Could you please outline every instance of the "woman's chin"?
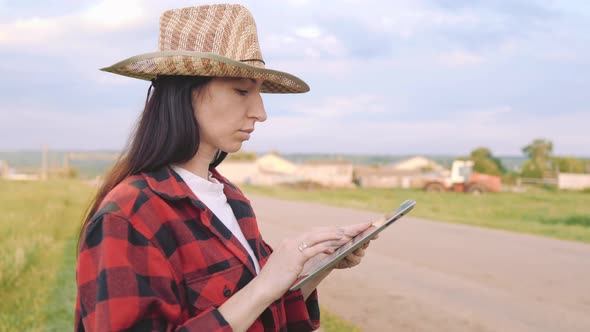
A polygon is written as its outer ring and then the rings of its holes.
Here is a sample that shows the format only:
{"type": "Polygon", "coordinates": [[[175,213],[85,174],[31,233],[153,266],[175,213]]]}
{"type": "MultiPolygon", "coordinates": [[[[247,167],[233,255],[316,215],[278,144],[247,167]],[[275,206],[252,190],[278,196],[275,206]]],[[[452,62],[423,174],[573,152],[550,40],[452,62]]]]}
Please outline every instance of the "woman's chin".
{"type": "Polygon", "coordinates": [[[234,153],[238,152],[241,148],[242,146],[242,142],[238,142],[240,143],[231,144],[221,148],[222,151],[229,153],[234,153]]]}

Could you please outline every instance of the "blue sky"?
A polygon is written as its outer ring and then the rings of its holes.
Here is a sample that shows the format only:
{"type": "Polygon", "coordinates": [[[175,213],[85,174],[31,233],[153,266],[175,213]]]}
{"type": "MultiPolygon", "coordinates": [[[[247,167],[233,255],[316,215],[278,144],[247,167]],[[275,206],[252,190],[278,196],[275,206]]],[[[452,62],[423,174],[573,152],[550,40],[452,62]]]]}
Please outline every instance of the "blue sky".
{"type": "MultiPolygon", "coordinates": [[[[555,152],[560,155],[590,155],[590,1],[526,1],[404,0],[324,1],[285,0],[281,1],[243,1],[256,18],[262,51],[268,68],[288,71],[306,80],[312,91],[301,95],[264,95],[269,120],[259,125],[251,140],[244,145],[245,150],[256,151],[364,153],[371,154],[466,154],[475,147],[486,146],[498,155],[520,155],[522,147],[535,138],[544,137],[553,141],[555,152]]],[[[122,149],[141,109],[148,86],[146,82],[105,73],[97,70],[130,56],[156,50],[159,15],[166,9],[208,3],[191,1],[120,0],[86,1],[0,1],[0,150],[37,149],[44,143],[55,149],[122,149]]]]}

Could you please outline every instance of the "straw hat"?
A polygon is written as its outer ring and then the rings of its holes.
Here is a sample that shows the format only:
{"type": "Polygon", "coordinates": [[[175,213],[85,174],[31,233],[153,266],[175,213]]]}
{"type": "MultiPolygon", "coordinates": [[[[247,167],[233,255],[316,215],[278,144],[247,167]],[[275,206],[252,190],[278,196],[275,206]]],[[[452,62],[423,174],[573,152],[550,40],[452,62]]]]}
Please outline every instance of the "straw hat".
{"type": "Polygon", "coordinates": [[[160,75],[172,75],[238,77],[260,79],[264,81],[261,92],[274,93],[301,93],[309,91],[309,86],[302,80],[290,74],[266,68],[259,45],[256,27],[253,16],[245,7],[235,4],[216,4],[169,10],[162,14],[160,21],[159,43],[157,52],[143,54],[129,58],[101,70],[140,79],[151,80],[160,75]]]}

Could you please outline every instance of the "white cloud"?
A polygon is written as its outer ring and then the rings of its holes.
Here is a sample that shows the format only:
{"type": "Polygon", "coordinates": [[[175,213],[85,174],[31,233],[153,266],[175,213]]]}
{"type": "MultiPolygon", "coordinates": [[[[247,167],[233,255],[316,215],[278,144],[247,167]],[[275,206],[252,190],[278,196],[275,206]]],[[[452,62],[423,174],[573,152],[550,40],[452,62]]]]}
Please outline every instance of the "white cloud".
{"type": "Polygon", "coordinates": [[[291,107],[290,110],[296,113],[319,118],[328,118],[345,117],[354,114],[362,114],[371,115],[385,112],[386,109],[384,105],[385,103],[383,97],[372,94],[362,94],[354,96],[339,96],[327,97],[315,104],[297,104],[291,107]]]}
{"type": "Polygon", "coordinates": [[[103,0],[80,14],[79,17],[90,24],[100,27],[107,27],[113,29],[122,29],[127,26],[136,24],[140,22],[146,11],[141,0],[128,0],[124,1],[116,0],[103,0]]]}
{"type": "MultiPolygon", "coordinates": [[[[112,85],[123,86],[127,86],[134,83],[138,83],[136,81],[124,76],[119,75],[115,75],[102,71],[97,70],[93,70],[88,72],[86,77],[90,79],[99,84],[112,85]]],[[[146,85],[149,86],[149,82],[147,82],[146,85]]]]}
{"type": "Polygon", "coordinates": [[[274,69],[281,70],[300,75],[304,78],[311,76],[315,76],[320,77],[322,81],[327,81],[330,85],[339,84],[333,81],[337,79],[356,79],[372,77],[372,81],[380,82],[378,75],[390,72],[403,64],[396,60],[387,58],[368,61],[364,59],[358,59],[347,57],[334,59],[315,58],[267,61],[269,67],[274,69]]]}
{"type": "Polygon", "coordinates": [[[302,7],[310,3],[310,1],[308,0],[286,0],[287,4],[293,7],[302,7]]]}
{"type": "Polygon", "coordinates": [[[516,115],[510,106],[500,106],[467,111],[456,115],[454,120],[406,120],[400,116],[397,120],[391,119],[376,121],[369,117],[359,120],[353,120],[345,116],[326,119],[319,114],[312,113],[284,116],[270,117],[266,123],[260,125],[251,142],[247,143],[246,149],[260,151],[277,150],[285,152],[336,152],[386,154],[426,153],[435,154],[466,154],[478,146],[488,146],[495,154],[506,155],[519,155],[523,146],[538,137],[547,137],[554,142],[556,155],[587,155],[589,151],[580,151],[581,147],[590,146],[590,137],[586,133],[586,124],[590,122],[590,112],[539,116],[533,115],[516,115]]]}
{"type": "MultiPolygon", "coordinates": [[[[263,35],[261,42],[261,47],[266,56],[288,59],[298,55],[313,59],[317,59],[328,56],[330,59],[337,58],[341,58],[346,56],[347,50],[343,43],[334,35],[325,32],[316,26],[304,26],[295,29],[287,33],[272,33],[263,35]]],[[[302,58],[302,63],[306,60],[302,58]]]]}
{"type": "Polygon", "coordinates": [[[45,19],[34,17],[33,18],[21,19],[8,23],[0,24],[0,45],[7,46],[20,46],[25,45],[32,46],[44,41],[48,42],[56,40],[58,35],[65,32],[64,19],[57,19],[53,18],[45,19]]]}
{"type": "Polygon", "coordinates": [[[439,29],[442,27],[470,27],[475,26],[481,23],[482,19],[481,15],[469,9],[465,9],[450,11],[434,7],[422,1],[408,0],[397,0],[387,1],[369,0],[362,3],[362,8],[376,8],[379,10],[363,10],[357,6],[341,6],[334,14],[344,18],[360,22],[369,29],[380,32],[390,32],[402,38],[408,39],[413,37],[422,32],[439,29]]]}
{"type": "Polygon", "coordinates": [[[30,17],[0,24],[0,46],[14,48],[26,47],[33,48],[35,52],[43,52],[61,50],[66,53],[73,48],[79,48],[92,45],[94,34],[126,29],[144,23],[146,11],[141,0],[120,1],[110,0],[104,0],[77,13],[62,16],[39,18],[41,17],[30,17]]]}
{"type": "Polygon", "coordinates": [[[502,106],[497,106],[486,108],[474,110],[469,111],[476,114],[478,114],[483,115],[487,117],[492,116],[496,116],[508,114],[513,112],[513,107],[506,105],[500,105],[502,106]]]}
{"type": "Polygon", "coordinates": [[[23,60],[18,56],[9,58],[9,64],[13,73],[17,67],[22,74],[39,73],[39,66],[51,71],[54,79],[61,79],[54,74],[56,68],[69,75],[76,76],[88,83],[93,82],[100,84],[123,84],[131,80],[122,80],[97,70],[101,68],[133,55],[154,50],[157,39],[157,28],[160,4],[150,4],[150,0],[135,0],[125,1],[103,0],[75,12],[59,16],[37,17],[26,17],[0,24],[0,49],[23,55],[23,60]],[[146,30],[147,25],[153,26],[153,36],[137,37],[136,31],[146,30]],[[30,57],[38,59],[31,64],[30,57]]]}
{"type": "Polygon", "coordinates": [[[113,109],[103,112],[82,113],[58,111],[36,107],[10,107],[3,104],[0,108],[0,116],[3,120],[0,124],[0,133],[4,139],[0,141],[0,149],[29,148],[37,148],[47,143],[50,147],[69,149],[122,149],[139,113],[133,111],[120,109],[113,109]]]}
{"type": "MultiPolygon", "coordinates": [[[[289,117],[270,114],[269,121],[261,125],[250,144],[261,148],[275,144],[272,148],[299,151],[414,152],[467,152],[476,145],[486,145],[500,153],[520,153],[520,147],[537,136],[553,138],[558,153],[588,154],[589,138],[585,128],[590,121],[588,113],[572,113],[588,103],[584,88],[588,83],[588,57],[587,17],[565,13],[549,23],[519,21],[519,14],[495,11],[484,6],[468,5],[463,9],[451,9],[435,6],[432,1],[398,0],[330,1],[287,0],[291,8],[280,2],[249,1],[260,29],[261,45],[268,67],[293,73],[309,82],[313,92],[295,100],[304,101],[282,109],[291,112],[289,117]],[[368,112],[383,121],[359,120],[361,112],[368,112]],[[390,43],[392,47],[384,51],[371,43],[390,43]],[[406,120],[410,112],[427,120],[406,120]],[[569,114],[547,115],[553,108],[569,114]],[[457,112],[449,112],[457,105],[468,105],[457,112]],[[518,107],[504,104],[518,102],[518,107]],[[480,103],[485,107],[469,108],[480,103]]],[[[71,105],[59,101],[81,98],[67,89],[53,86],[53,81],[73,80],[81,85],[74,90],[108,89],[101,85],[124,85],[119,91],[145,91],[144,83],[95,70],[129,56],[154,50],[159,16],[164,9],[195,5],[194,1],[169,1],[141,0],[123,1],[103,0],[73,13],[54,16],[21,17],[7,13],[0,25],[0,46],[8,58],[0,66],[10,87],[2,98],[4,104],[29,98],[10,93],[21,90],[53,110],[64,109],[71,105]],[[36,75],[34,88],[39,87],[56,98],[35,95],[22,80],[33,71],[36,75]]],[[[0,106],[0,133],[24,142],[35,142],[50,139],[65,146],[77,144],[81,147],[91,144],[107,148],[119,144],[127,134],[127,126],[117,127],[109,120],[119,115],[100,100],[94,100],[98,108],[104,107],[104,112],[83,115],[73,112],[50,112],[32,109],[28,112],[3,114],[0,106]],[[110,137],[101,136],[101,131],[109,130],[110,137]]]]}
{"type": "Polygon", "coordinates": [[[439,63],[447,66],[456,67],[463,66],[478,65],[484,63],[486,59],[483,55],[477,54],[473,52],[463,51],[454,51],[452,52],[444,53],[440,54],[436,57],[439,63]]]}
{"type": "Polygon", "coordinates": [[[299,37],[307,39],[316,39],[322,35],[322,32],[319,27],[315,26],[303,26],[305,27],[300,27],[295,29],[294,34],[299,37]]]}

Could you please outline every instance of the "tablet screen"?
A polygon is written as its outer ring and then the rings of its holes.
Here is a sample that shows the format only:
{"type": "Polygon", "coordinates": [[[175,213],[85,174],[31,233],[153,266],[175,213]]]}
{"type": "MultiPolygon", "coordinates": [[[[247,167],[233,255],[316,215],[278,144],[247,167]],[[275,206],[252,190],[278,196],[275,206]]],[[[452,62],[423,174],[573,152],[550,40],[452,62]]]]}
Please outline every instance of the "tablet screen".
{"type": "Polygon", "coordinates": [[[328,255],[324,254],[325,257],[320,259],[314,260],[312,264],[306,264],[301,276],[291,288],[290,290],[294,290],[299,288],[305,283],[321,272],[334,265],[363,244],[371,239],[384,229],[395,221],[400,218],[414,207],[416,203],[410,200],[407,200],[398,207],[398,208],[374,221],[368,228],[337,249],[334,253],[328,255]]]}

